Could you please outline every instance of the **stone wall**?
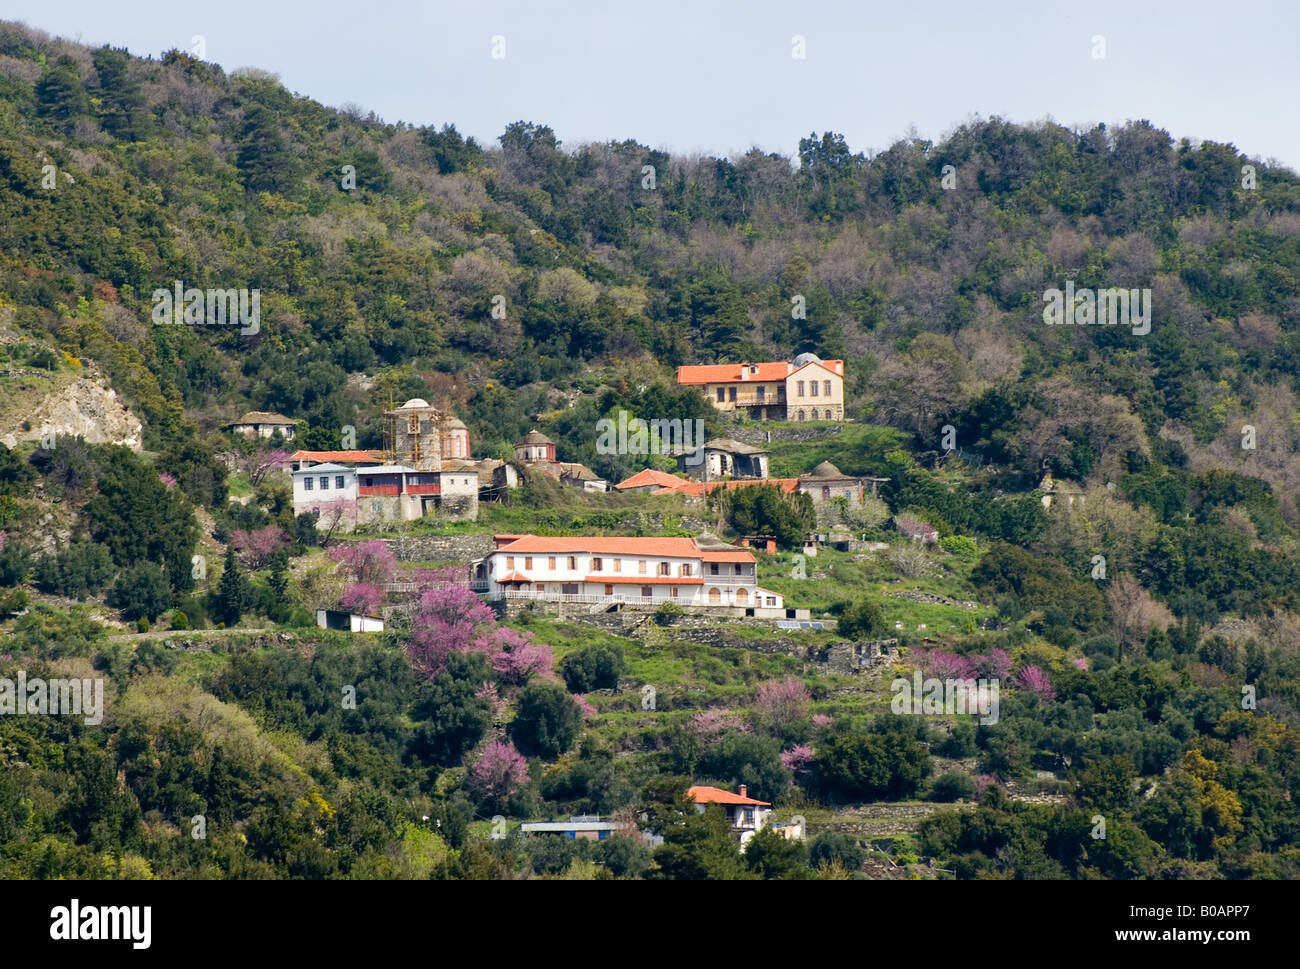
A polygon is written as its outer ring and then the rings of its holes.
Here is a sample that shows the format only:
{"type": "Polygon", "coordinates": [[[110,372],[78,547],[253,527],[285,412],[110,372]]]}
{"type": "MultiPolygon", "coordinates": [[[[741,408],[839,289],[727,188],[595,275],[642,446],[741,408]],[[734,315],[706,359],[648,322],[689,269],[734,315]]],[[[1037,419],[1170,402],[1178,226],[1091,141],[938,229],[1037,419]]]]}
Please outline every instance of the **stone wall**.
{"type": "MultiPolygon", "coordinates": [[[[476,559],[481,558],[495,547],[491,534],[417,535],[405,538],[381,538],[399,560],[404,562],[427,561],[455,562],[467,565],[476,559]]],[[[343,541],[353,541],[368,540],[348,538],[343,541]]]]}
{"type": "Polygon", "coordinates": [[[820,440],[832,437],[841,433],[843,425],[824,427],[777,427],[738,425],[728,428],[727,436],[754,446],[762,446],[768,443],[767,435],[770,431],[773,441],[780,440],[804,442],[820,440]]]}

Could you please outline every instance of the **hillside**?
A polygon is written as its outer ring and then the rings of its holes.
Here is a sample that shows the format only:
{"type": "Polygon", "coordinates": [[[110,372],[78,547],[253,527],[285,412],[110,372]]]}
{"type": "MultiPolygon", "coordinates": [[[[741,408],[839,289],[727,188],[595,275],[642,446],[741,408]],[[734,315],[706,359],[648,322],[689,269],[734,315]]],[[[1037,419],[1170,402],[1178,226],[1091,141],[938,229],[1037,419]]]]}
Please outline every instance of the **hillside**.
{"type": "Polygon", "coordinates": [[[903,141],[876,155],[854,154],[837,133],[810,134],[793,159],[755,149],[738,158],[673,157],[634,142],[567,145],[542,120],[511,124],[495,144],[326,107],[251,69],[233,73],[175,50],[151,58],[62,40],[0,21],[0,653],[0,676],[92,677],[108,684],[105,718],[0,718],[0,874],[7,878],[1294,878],[1300,870],[1300,178],[1225,144],[1176,142],[1152,120],[1084,130],[990,119],[965,122],[940,142],[903,141]],[[383,411],[413,397],[444,403],[468,426],[474,457],[503,457],[533,427],[611,483],[670,458],[598,451],[598,422],[623,410],[646,419],[703,419],[709,435],[766,441],[773,477],[795,478],[830,460],[845,474],[889,479],[862,506],[578,491],[522,469],[523,487],[484,498],[476,521],[421,520],[324,535],[295,511],[284,453],[222,429],[245,411],[277,412],[299,422],[292,449],[380,449],[383,411]],[[820,628],[661,611],[584,616],[495,612],[468,592],[461,572],[502,532],[553,536],[780,536],[778,552],[757,555],[757,580],[820,628]],[[679,364],[789,360],[806,351],[845,362],[845,423],[733,419],[675,379],[679,364]],[[747,790],[783,822],[802,816],[809,842],[768,838],[742,856],[713,811],[697,817],[679,798],[692,783],[747,790]],[[914,675],[1001,683],[995,721],[939,709],[896,715],[896,683],[914,675]],[[1049,292],[1148,290],[1149,327],[1045,325],[1049,292]],[[259,293],[256,326],[162,324],[159,297],[178,288],[259,293]],[[668,838],[654,850],[626,836],[587,844],[518,836],[520,823],[596,813],[632,829],[642,814],[668,838]],[[317,609],[387,614],[386,631],[353,635],[314,626],[317,609]],[[900,533],[908,519],[935,531],[933,544],[900,533]],[[803,535],[835,531],[812,558],[803,535]]]}

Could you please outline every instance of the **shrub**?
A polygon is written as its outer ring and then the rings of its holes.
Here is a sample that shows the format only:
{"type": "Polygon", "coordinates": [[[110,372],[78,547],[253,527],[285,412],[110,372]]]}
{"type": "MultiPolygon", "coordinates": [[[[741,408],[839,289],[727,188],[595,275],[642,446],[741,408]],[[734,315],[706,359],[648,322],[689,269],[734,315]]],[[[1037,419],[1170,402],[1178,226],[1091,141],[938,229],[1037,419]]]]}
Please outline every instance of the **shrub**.
{"type": "Polygon", "coordinates": [[[143,633],[150,631],[150,623],[148,619],[142,616],[137,619],[136,626],[138,632],[143,633]]]}
{"type": "Polygon", "coordinates": [[[971,798],[975,792],[975,785],[969,776],[959,771],[949,771],[935,780],[930,793],[930,800],[938,802],[953,802],[962,798],[971,798]]]}
{"type": "Polygon", "coordinates": [[[171,614],[170,621],[170,625],[173,630],[184,630],[189,628],[189,621],[186,613],[180,610],[176,610],[171,614]]]}
{"type": "Polygon", "coordinates": [[[625,670],[625,663],[621,647],[616,644],[597,643],[584,646],[565,657],[562,666],[564,681],[571,692],[584,694],[601,689],[613,689],[617,687],[619,678],[625,670]]]}
{"type": "Polygon", "coordinates": [[[520,691],[516,716],[511,725],[511,735],[519,749],[526,754],[552,759],[570,748],[576,739],[582,723],[582,713],[577,703],[559,684],[535,680],[520,691]]]}
{"type": "Polygon", "coordinates": [[[884,635],[888,628],[882,612],[878,604],[872,600],[864,597],[844,606],[838,621],[838,632],[844,636],[856,639],[872,639],[884,635]]]}
{"type": "Polygon", "coordinates": [[[851,871],[860,869],[867,855],[856,839],[840,832],[828,831],[820,834],[812,841],[810,848],[810,861],[813,868],[836,863],[851,871]]]}

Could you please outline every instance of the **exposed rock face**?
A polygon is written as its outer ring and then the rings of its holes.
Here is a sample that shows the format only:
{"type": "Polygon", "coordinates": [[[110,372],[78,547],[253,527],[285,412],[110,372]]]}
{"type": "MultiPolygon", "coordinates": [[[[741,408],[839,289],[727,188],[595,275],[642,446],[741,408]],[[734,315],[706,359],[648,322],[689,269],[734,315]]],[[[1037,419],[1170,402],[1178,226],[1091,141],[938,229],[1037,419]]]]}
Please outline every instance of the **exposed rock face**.
{"type": "Polygon", "coordinates": [[[73,383],[46,397],[29,417],[30,429],[3,428],[0,441],[12,449],[21,441],[39,441],[47,433],[84,438],[87,443],[123,445],[137,451],[142,450],[142,423],[122,403],[114,390],[100,380],[89,377],[79,377],[73,383]]]}

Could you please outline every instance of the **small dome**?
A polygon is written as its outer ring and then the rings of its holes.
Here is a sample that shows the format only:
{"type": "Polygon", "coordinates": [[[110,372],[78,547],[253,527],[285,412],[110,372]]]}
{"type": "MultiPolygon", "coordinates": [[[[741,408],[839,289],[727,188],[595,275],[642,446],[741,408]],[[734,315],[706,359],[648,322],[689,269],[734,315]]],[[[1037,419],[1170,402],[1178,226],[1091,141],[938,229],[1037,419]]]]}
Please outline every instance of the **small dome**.
{"type": "Polygon", "coordinates": [[[533,429],[519,441],[514,446],[529,445],[552,445],[555,443],[546,436],[535,429],[533,429]]]}
{"type": "Polygon", "coordinates": [[[821,358],[810,352],[806,352],[800,354],[795,357],[793,363],[795,367],[802,367],[810,363],[822,363],[821,358]]]}
{"type": "Polygon", "coordinates": [[[405,402],[400,409],[423,408],[427,408],[429,405],[427,401],[421,398],[412,398],[405,402]]]}
{"type": "Polygon", "coordinates": [[[445,422],[445,426],[455,429],[467,429],[467,425],[454,416],[445,422]]]}
{"type": "Polygon", "coordinates": [[[817,477],[843,477],[842,473],[835,465],[828,461],[823,461],[813,469],[812,476],[817,477]]]}

